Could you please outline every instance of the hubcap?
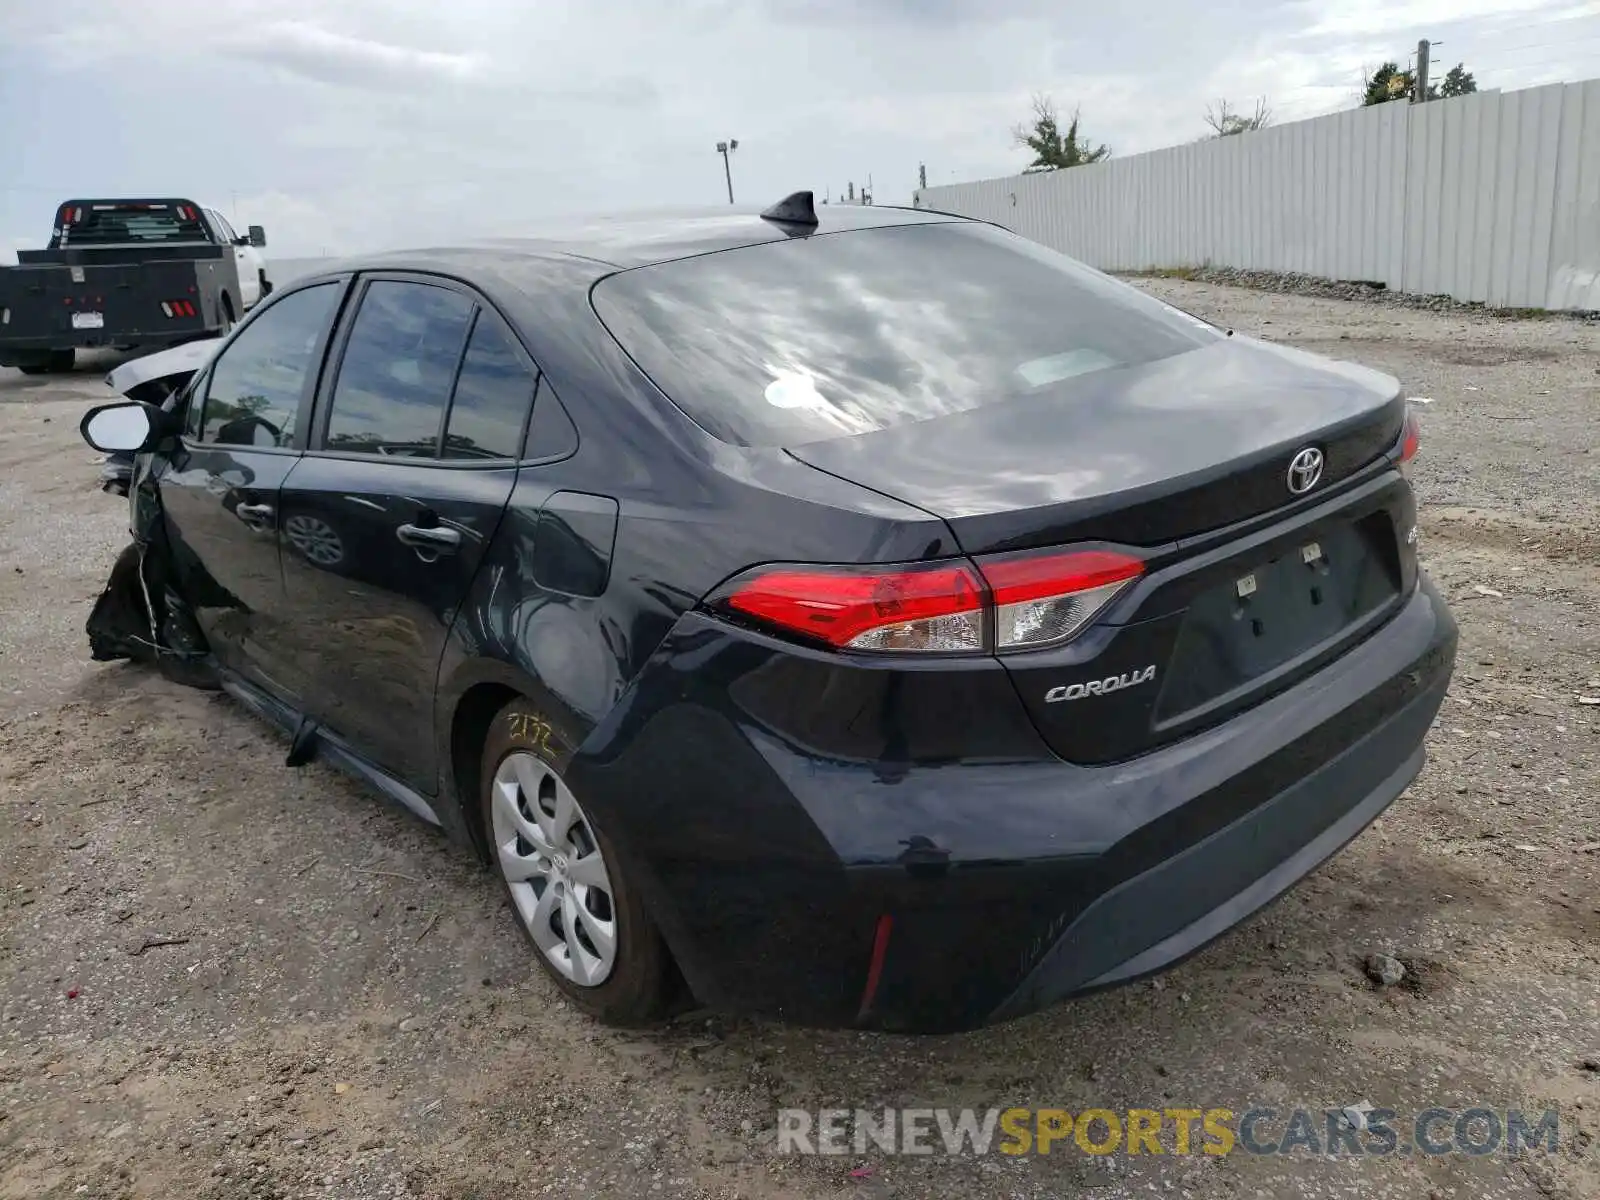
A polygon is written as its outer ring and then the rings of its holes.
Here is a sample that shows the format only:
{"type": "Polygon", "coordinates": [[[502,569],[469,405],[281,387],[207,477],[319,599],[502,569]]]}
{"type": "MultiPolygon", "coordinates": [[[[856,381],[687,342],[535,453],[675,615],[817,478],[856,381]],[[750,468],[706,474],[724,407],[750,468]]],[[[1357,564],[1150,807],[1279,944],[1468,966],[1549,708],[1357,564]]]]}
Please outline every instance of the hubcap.
{"type": "Polygon", "coordinates": [[[518,750],[502,761],[494,777],[491,809],[495,854],[520,918],[552,966],[565,977],[582,986],[597,986],[607,979],[615,964],[617,932],[613,891],[599,844],[583,811],[558,774],[538,756],[518,750]]]}

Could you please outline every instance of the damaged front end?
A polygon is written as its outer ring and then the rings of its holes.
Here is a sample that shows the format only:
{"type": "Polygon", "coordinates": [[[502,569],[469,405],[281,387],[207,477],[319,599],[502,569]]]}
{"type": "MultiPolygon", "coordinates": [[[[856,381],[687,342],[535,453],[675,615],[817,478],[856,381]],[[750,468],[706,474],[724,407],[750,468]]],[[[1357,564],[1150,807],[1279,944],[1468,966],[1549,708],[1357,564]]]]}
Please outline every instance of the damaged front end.
{"type": "MultiPolygon", "coordinates": [[[[187,343],[122,363],[107,374],[104,381],[113,390],[130,399],[147,403],[171,412],[183,389],[198,371],[206,366],[222,343],[221,338],[208,338],[187,343]]],[[[100,476],[101,491],[128,497],[132,481],[134,454],[126,452],[113,452],[105,457],[100,476]]]]}
{"type": "MultiPolygon", "coordinates": [[[[164,676],[189,686],[214,689],[220,686],[209,647],[190,607],[179,591],[156,483],[153,454],[128,452],[111,455],[102,474],[102,489],[129,496],[131,542],[119,555],[86,623],[92,658],[97,661],[129,660],[156,665],[164,676]]],[[[186,346],[125,365],[108,375],[106,382],[132,398],[158,404],[170,414],[180,390],[213,349],[207,345],[205,356],[186,346]],[[176,358],[154,370],[134,370],[151,361],[176,358]]]]}
{"type": "Polygon", "coordinates": [[[141,455],[134,463],[130,505],[132,542],[119,554],[109,578],[86,623],[92,658],[97,661],[129,660],[156,665],[163,675],[185,685],[213,690],[220,686],[209,649],[191,610],[177,589],[160,514],[159,492],[148,478],[150,457],[141,455]]]}

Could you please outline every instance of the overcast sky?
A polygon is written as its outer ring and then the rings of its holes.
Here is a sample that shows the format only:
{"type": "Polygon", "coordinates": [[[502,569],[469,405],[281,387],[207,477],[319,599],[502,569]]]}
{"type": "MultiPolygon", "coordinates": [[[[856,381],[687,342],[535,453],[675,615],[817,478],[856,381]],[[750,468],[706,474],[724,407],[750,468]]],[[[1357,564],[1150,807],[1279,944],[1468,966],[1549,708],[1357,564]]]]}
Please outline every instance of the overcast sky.
{"type": "Polygon", "coordinates": [[[1200,136],[1206,102],[1226,97],[1241,108],[1264,96],[1280,122],[1354,105],[1361,68],[1406,58],[1422,35],[1439,40],[1437,75],[1463,58],[1485,89],[1600,76],[1600,3],[1562,0],[1119,0],[1109,4],[1026,0],[199,0],[0,0],[0,251],[43,244],[56,201],[72,195],[182,194],[268,228],[274,255],[340,253],[514,230],[525,217],[727,201],[716,141],[734,136],[733,183],[740,202],[769,201],[799,186],[836,194],[871,177],[880,203],[908,203],[922,161],[932,184],[1013,173],[1028,161],[1008,135],[1037,91],[1082,110],[1086,132],[1123,156],[1200,136]]]}

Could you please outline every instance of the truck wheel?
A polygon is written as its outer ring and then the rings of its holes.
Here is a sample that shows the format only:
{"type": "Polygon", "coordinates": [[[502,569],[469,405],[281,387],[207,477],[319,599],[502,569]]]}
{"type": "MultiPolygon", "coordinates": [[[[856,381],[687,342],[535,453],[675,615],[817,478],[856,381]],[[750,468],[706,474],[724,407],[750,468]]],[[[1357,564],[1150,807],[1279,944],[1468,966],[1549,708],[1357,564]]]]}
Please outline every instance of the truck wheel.
{"type": "Polygon", "coordinates": [[[259,273],[260,285],[259,300],[264,300],[273,292],[273,285],[264,271],[259,273]]]}
{"type": "Polygon", "coordinates": [[[220,332],[221,336],[227,336],[231,331],[237,319],[232,299],[224,292],[220,298],[221,327],[220,332]]]}
{"type": "Polygon", "coordinates": [[[32,376],[43,375],[50,369],[46,364],[36,363],[30,363],[28,364],[19,364],[17,368],[22,374],[32,376]]]}
{"type": "Polygon", "coordinates": [[[75,364],[75,350],[70,349],[51,352],[45,369],[52,373],[63,373],[70,372],[75,364]]]}

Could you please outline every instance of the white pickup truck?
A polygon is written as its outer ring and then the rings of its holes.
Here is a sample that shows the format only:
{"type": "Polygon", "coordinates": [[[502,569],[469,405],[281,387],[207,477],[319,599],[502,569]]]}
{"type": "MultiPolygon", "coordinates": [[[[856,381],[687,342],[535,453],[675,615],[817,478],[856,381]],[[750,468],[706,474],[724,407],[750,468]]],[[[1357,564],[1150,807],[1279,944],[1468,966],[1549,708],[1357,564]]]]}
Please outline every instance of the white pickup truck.
{"type": "Polygon", "coordinates": [[[225,333],[272,288],[262,253],[267,238],[261,226],[251,226],[246,235],[238,235],[220,213],[182,198],[69,200],[59,206],[47,249],[18,251],[18,266],[0,268],[0,366],[15,366],[30,374],[71,369],[77,349],[101,346],[158,348],[225,333]]]}

